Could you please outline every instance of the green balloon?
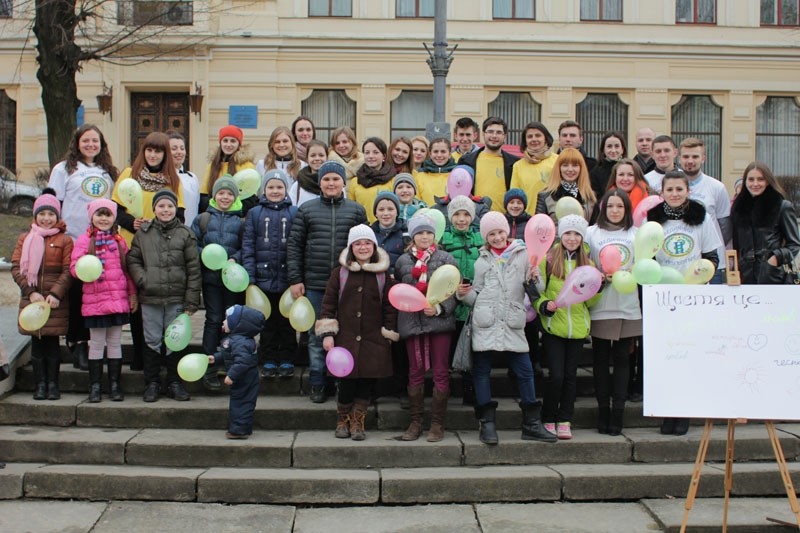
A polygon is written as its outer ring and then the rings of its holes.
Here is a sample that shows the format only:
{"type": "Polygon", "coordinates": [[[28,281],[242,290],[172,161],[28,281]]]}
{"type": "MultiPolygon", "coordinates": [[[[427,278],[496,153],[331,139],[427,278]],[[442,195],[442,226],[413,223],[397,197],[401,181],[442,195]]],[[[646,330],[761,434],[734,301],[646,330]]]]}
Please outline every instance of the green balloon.
{"type": "Polygon", "coordinates": [[[205,246],[201,254],[201,259],[204,265],[210,270],[216,271],[222,269],[228,261],[228,256],[226,250],[221,245],[214,243],[205,246]]]}
{"type": "Polygon", "coordinates": [[[662,266],[662,277],[659,283],[662,284],[685,284],[684,276],[678,271],[674,268],[665,266],[662,266]]]}
{"type": "Polygon", "coordinates": [[[634,277],[629,271],[619,270],[612,275],[612,287],[617,290],[620,294],[628,294],[633,293],[636,289],[636,281],[634,277]]]}
{"type": "Polygon", "coordinates": [[[209,364],[207,355],[198,353],[186,354],[178,363],[177,368],[178,375],[186,382],[194,382],[200,380],[205,374],[209,364]]]}
{"type": "Polygon", "coordinates": [[[661,280],[662,274],[660,265],[654,259],[640,259],[635,262],[632,270],[634,278],[639,285],[656,284],[661,280]]]}
{"type": "Polygon", "coordinates": [[[425,213],[434,223],[435,235],[435,239],[437,243],[441,240],[446,226],[446,221],[443,213],[437,209],[430,209],[425,213]]]}
{"type": "Polygon", "coordinates": [[[178,352],[184,350],[188,345],[192,337],[191,322],[189,316],[185,313],[180,313],[167,327],[164,336],[164,341],[167,348],[173,352],[178,352]]]}
{"type": "Polygon", "coordinates": [[[101,275],[103,271],[103,266],[100,260],[95,255],[87,254],[78,259],[75,265],[75,270],[78,278],[83,282],[88,283],[96,281],[101,275]]]}
{"type": "Polygon", "coordinates": [[[222,270],[222,280],[225,287],[232,292],[238,293],[240,292],[244,292],[249,284],[249,276],[244,268],[240,265],[236,263],[227,263],[225,267],[222,270]]]}

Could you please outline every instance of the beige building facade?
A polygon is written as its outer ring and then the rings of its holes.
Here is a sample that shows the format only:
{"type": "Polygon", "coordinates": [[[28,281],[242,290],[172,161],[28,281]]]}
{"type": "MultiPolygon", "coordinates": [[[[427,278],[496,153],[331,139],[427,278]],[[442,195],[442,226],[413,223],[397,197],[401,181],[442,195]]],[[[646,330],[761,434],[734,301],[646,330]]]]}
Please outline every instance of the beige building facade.
{"type": "MultiPolygon", "coordinates": [[[[556,136],[559,123],[575,118],[585,126],[585,150],[596,156],[599,135],[614,130],[625,132],[630,155],[635,154],[635,131],[643,126],[679,139],[693,134],[705,139],[709,148],[708,173],[719,177],[730,187],[751,159],[764,158],[778,174],[800,175],[800,38],[795,1],[760,0],[451,0],[448,4],[448,45],[457,47],[447,80],[447,119],[451,124],[466,115],[480,122],[490,114],[504,117],[510,125],[509,144],[519,144],[519,132],[528,120],[541,120],[556,136]]],[[[303,113],[312,117],[323,141],[336,125],[352,125],[359,138],[420,134],[432,117],[432,78],[423,44],[433,41],[433,0],[220,0],[170,1],[133,0],[107,3],[107,16],[92,27],[98,36],[118,31],[124,9],[164,9],[166,32],[153,40],[172,52],[152,61],[141,50],[138,65],[87,63],[78,80],[84,122],[96,123],[104,132],[118,167],[128,166],[138,138],[154,129],[179,129],[187,135],[191,169],[201,174],[209,151],[217,144],[217,131],[234,117],[244,125],[245,140],[259,159],[264,156],[270,131],[303,113]],[[111,87],[111,112],[101,113],[96,96],[111,87]],[[202,91],[202,107],[191,111],[187,96],[202,91]]],[[[34,40],[26,41],[32,13],[14,2],[11,17],[0,23],[0,133],[2,165],[13,165],[23,180],[32,180],[34,172],[47,166],[46,128],[36,73],[34,40]]]]}

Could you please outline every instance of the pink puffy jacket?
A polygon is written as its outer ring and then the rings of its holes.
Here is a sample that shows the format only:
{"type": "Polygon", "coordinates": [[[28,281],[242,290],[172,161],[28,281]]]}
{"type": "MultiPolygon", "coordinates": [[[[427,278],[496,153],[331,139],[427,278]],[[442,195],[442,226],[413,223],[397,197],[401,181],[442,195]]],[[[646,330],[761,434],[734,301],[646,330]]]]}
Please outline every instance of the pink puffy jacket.
{"type": "MultiPolygon", "coordinates": [[[[84,317],[91,316],[101,316],[119,313],[128,313],[130,309],[128,297],[136,293],[135,285],[130,277],[124,271],[121,264],[119,246],[122,250],[122,258],[129,252],[123,237],[117,235],[114,241],[103,255],[104,265],[103,272],[98,280],[83,284],[82,306],[81,310],[84,317]]],[[[91,236],[85,233],[79,236],[75,243],[72,255],[70,270],[73,276],[77,278],[75,267],[77,260],[88,253],[91,236]]]]}

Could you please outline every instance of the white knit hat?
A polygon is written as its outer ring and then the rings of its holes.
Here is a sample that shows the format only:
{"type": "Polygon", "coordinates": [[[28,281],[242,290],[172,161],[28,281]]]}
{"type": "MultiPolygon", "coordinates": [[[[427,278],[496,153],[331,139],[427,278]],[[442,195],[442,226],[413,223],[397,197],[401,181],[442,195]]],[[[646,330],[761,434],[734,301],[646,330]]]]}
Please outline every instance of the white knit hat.
{"type": "Polygon", "coordinates": [[[588,223],[585,218],[579,215],[570,214],[561,218],[558,223],[558,231],[559,239],[565,233],[569,231],[574,231],[580,234],[583,239],[585,239],[588,227],[588,223]]]}
{"type": "Polygon", "coordinates": [[[377,239],[372,229],[368,226],[363,224],[359,224],[350,229],[348,236],[348,240],[347,244],[348,248],[354,243],[359,240],[370,240],[377,246],[377,239]]]}
{"type": "Polygon", "coordinates": [[[500,230],[505,231],[508,235],[510,232],[510,228],[507,219],[502,213],[495,211],[490,211],[483,216],[480,221],[480,233],[482,238],[486,241],[488,234],[495,230],[500,230]]]}
{"type": "Polygon", "coordinates": [[[451,221],[453,217],[457,212],[462,210],[467,212],[474,221],[475,215],[475,205],[473,201],[465,196],[459,195],[451,199],[447,207],[448,216],[451,221]]]}

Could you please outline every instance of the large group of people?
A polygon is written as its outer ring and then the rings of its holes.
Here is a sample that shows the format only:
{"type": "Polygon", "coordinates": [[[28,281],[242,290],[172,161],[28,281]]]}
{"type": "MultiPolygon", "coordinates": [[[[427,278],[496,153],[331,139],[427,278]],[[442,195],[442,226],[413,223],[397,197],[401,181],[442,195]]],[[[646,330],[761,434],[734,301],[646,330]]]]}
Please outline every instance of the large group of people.
{"type": "MultiPolygon", "coordinates": [[[[473,366],[463,373],[463,403],[474,406],[482,443],[498,444],[489,374],[498,357],[505,357],[521,408],[521,438],[549,442],[572,438],[577,368],[586,340],[591,338],[599,433],[621,434],[625,403],[642,399],[642,313],[639,293],[619,293],[607,275],[600,291],[589,300],[570,305],[556,302],[567,277],[577,267],[601,264],[601,250],[610,245],[621,250],[621,269],[630,270],[634,262],[635,210],[646,197],[658,194],[664,199],[645,214],[662,225],[666,238],[654,260],[682,272],[695,259],[708,259],[718,271],[710,283],[724,282],[726,244],[738,252],[742,284],[785,284],[786,268],[800,253],[797,218],[791,203],[766,164],[755,160],[743,171],[741,191],[732,202],[723,183],[704,173],[705,147],[700,139],[675,140],[642,127],[636,134],[636,155],[629,156],[624,135],[612,131],[602,137],[596,161],[584,151],[582,126],[571,119],[561,124],[555,137],[542,122],[529,122],[519,137],[520,158],[506,151],[508,128],[502,117],[488,117],[481,126],[467,116],[455,122],[454,140],[398,137],[390,142],[372,136],[359,143],[350,126],[336,127],[326,145],[307,116],[299,116],[289,127],[279,126],[270,135],[263,158],[257,161],[238,126],[222,127],[202,179],[185,169],[185,139],[177,132],[149,133],[130,166],[120,172],[113,164],[105,138],[97,126],[83,125],[75,132],[64,160],[53,168],[48,187],[35,202],[31,230],[20,237],[12,257],[13,275],[21,290],[20,309],[40,301],[50,306],[50,316],[40,329],[19,331],[31,336],[35,400],[59,399],[59,338],[64,335],[77,367],[89,371],[89,402],[101,402],[103,363],[107,364],[109,400],[121,401],[122,327],[130,323],[133,347],[132,370],[144,370],[144,402],[156,402],[162,394],[182,402],[191,399],[176,368],[183,352],[174,353],[165,345],[164,331],[177,316],[206,308],[201,348],[210,358],[203,386],[220,391],[222,375],[231,392],[229,438],[246,438],[251,434],[259,380],[293,377],[299,335],[307,333],[309,399],[320,404],[336,389],[336,438],[365,439],[365,416],[379,379],[390,378],[410,419],[401,440],[417,440],[423,433],[425,375],[432,371],[433,387],[428,442],[444,439],[452,359],[467,326],[473,366]],[[201,259],[204,248],[218,244],[268,298],[273,311],[268,317],[244,305],[244,293],[229,290],[219,270],[211,270],[201,259]],[[412,312],[390,302],[390,288],[403,283],[426,295],[432,275],[445,266],[458,269],[461,280],[453,295],[412,312]],[[554,244],[540,263],[530,265],[523,236],[526,223],[537,213],[551,216],[557,232],[554,244]],[[297,332],[279,309],[287,291],[293,299],[308,297],[317,321],[307,332],[297,332]],[[335,381],[326,370],[326,353],[339,346],[352,355],[353,370],[335,381]],[[93,282],[78,279],[77,262],[87,254],[98,257],[104,269],[93,282]],[[244,198],[235,175],[254,168],[262,178],[257,193],[244,198]],[[142,192],[142,206],[132,206],[124,194],[133,179],[142,192]],[[558,216],[559,199],[576,199],[581,212],[558,216]],[[546,375],[542,400],[536,399],[535,375],[546,375]]],[[[661,433],[681,435],[688,430],[688,420],[670,419],[661,424],[661,433]]]]}

